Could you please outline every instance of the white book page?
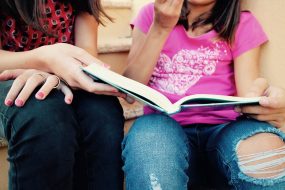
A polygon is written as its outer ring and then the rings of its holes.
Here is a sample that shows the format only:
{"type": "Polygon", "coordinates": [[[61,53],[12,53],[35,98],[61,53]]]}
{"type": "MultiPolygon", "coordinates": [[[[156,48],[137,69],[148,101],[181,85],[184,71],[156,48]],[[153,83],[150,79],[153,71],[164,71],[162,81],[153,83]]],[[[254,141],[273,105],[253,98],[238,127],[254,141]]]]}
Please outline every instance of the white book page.
{"type": "Polygon", "coordinates": [[[151,104],[151,102],[152,102],[157,105],[156,109],[158,109],[161,111],[165,110],[165,112],[169,113],[173,113],[178,111],[180,106],[176,105],[174,106],[167,97],[155,90],[145,85],[134,80],[130,79],[101,66],[97,64],[92,64],[85,67],[81,68],[88,73],[113,86],[126,93],[131,95],[135,98],[137,98],[144,103],[145,103],[154,107],[156,106],[151,104]],[[151,101],[150,103],[145,100],[146,99],[147,99],[151,101]],[[163,110],[159,109],[160,106],[163,110]]]}

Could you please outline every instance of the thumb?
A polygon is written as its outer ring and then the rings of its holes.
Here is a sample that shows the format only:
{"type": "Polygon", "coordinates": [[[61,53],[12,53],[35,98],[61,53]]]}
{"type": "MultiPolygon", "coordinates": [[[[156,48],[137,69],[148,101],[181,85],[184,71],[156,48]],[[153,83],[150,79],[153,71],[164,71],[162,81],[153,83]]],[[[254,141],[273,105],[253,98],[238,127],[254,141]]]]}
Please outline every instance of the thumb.
{"type": "Polygon", "coordinates": [[[266,96],[263,96],[260,101],[260,104],[265,107],[274,108],[285,108],[285,91],[284,89],[271,86],[266,90],[266,96]]]}
{"type": "Polygon", "coordinates": [[[248,92],[245,96],[247,97],[251,97],[262,96],[266,93],[265,92],[269,86],[269,85],[266,79],[262,78],[257,78],[253,83],[250,88],[248,92]]]}

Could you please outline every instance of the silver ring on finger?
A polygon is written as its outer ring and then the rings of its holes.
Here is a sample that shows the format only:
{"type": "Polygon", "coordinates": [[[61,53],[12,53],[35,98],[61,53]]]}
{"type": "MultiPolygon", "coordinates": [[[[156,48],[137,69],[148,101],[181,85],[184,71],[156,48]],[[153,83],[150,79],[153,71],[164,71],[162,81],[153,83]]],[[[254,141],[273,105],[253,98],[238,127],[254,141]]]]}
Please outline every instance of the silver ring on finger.
{"type": "Polygon", "coordinates": [[[57,84],[52,88],[57,89],[60,87],[61,81],[61,80],[58,76],[54,75],[57,79],[57,84]]]}

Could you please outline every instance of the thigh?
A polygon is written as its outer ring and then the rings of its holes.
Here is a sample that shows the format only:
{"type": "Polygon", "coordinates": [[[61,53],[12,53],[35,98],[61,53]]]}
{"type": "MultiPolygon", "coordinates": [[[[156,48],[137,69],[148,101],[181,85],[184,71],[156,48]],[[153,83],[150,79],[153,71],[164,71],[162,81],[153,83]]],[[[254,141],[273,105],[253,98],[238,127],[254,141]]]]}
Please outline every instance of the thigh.
{"type": "Polygon", "coordinates": [[[79,142],[82,150],[76,154],[77,161],[75,167],[75,176],[74,189],[81,189],[85,187],[102,189],[114,189],[119,190],[123,188],[123,178],[121,154],[121,143],[123,139],[123,131],[124,121],[122,108],[117,98],[112,96],[98,95],[82,91],[76,91],[74,94],[74,101],[72,105],[77,114],[77,119],[80,129],[80,135],[79,142]]]}
{"type": "Polygon", "coordinates": [[[113,136],[119,136],[122,141],[123,135],[124,119],[123,115],[123,111],[117,97],[112,96],[98,95],[90,93],[83,91],[74,91],[74,101],[72,105],[77,114],[77,119],[80,125],[81,129],[81,137],[86,141],[90,140],[94,141],[94,135],[96,135],[96,139],[102,141],[102,145],[108,143],[110,144],[113,136]]]}
{"type": "MultiPolygon", "coordinates": [[[[249,178],[244,174],[241,171],[238,164],[237,152],[237,148],[240,142],[256,134],[261,133],[272,133],[277,135],[284,139],[285,135],[279,130],[275,128],[266,122],[262,122],[244,117],[241,117],[235,121],[227,124],[221,125],[220,130],[214,133],[209,139],[207,147],[207,155],[210,160],[211,165],[213,169],[212,175],[215,183],[217,186],[227,188],[238,188],[241,183],[250,184],[249,178]]],[[[256,190],[262,186],[257,185],[256,190]]],[[[254,189],[254,187],[251,188],[254,189]]]]}
{"type": "Polygon", "coordinates": [[[4,104],[5,97],[9,90],[13,82],[14,81],[6,81],[4,82],[0,82],[0,114],[2,125],[4,129],[5,133],[5,137],[11,142],[13,142],[13,137],[19,132],[26,132],[32,135],[41,134],[47,131],[61,132],[61,130],[66,130],[74,133],[75,136],[75,131],[77,126],[76,115],[72,107],[65,104],[64,99],[64,94],[57,90],[53,90],[45,100],[40,101],[35,98],[35,92],[31,94],[30,98],[29,98],[24,106],[20,108],[14,105],[9,107],[4,104]]]}
{"type": "Polygon", "coordinates": [[[188,176],[187,173],[188,163],[189,157],[188,140],[181,126],[174,120],[168,116],[160,114],[144,115],[138,119],[137,119],[129,131],[122,144],[123,150],[124,169],[126,176],[126,185],[127,189],[151,189],[149,188],[158,189],[187,189],[188,176]]]}

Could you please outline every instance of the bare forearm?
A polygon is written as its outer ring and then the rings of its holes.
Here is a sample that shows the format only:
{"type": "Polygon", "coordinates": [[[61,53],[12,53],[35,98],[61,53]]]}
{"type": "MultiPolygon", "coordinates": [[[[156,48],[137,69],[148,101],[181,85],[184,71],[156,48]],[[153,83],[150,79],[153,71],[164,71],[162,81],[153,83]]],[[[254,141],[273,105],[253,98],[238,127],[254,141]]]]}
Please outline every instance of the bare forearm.
{"type": "Polygon", "coordinates": [[[13,52],[2,50],[0,50],[0,58],[1,56],[0,63],[0,71],[11,69],[36,69],[48,71],[49,71],[48,67],[47,69],[43,61],[41,61],[41,58],[39,53],[37,53],[35,52],[39,50],[34,50],[22,52],[13,52]]]}
{"type": "Polygon", "coordinates": [[[153,72],[153,70],[156,64],[159,57],[160,53],[169,34],[169,31],[164,30],[154,25],[153,25],[147,35],[141,46],[137,47],[135,51],[130,54],[128,62],[128,66],[124,74],[126,76],[142,83],[147,84],[153,72]]]}
{"type": "MultiPolygon", "coordinates": [[[[61,62],[65,61],[63,54],[68,53],[70,57],[75,56],[80,56],[83,52],[78,48],[74,48],[70,45],[58,45],[63,47],[56,48],[56,46],[52,45],[47,45],[29,51],[21,52],[12,52],[0,50],[0,71],[12,69],[36,69],[48,72],[54,73],[61,69],[55,69],[56,66],[60,66],[61,62]]],[[[75,45],[86,51],[92,55],[97,57],[97,30],[98,24],[94,18],[88,14],[79,14],[76,20],[75,37],[75,45]]],[[[1,40],[0,43],[1,46],[1,40]]],[[[65,58],[68,59],[68,57],[65,58]]]]}

